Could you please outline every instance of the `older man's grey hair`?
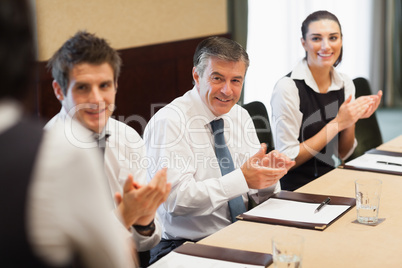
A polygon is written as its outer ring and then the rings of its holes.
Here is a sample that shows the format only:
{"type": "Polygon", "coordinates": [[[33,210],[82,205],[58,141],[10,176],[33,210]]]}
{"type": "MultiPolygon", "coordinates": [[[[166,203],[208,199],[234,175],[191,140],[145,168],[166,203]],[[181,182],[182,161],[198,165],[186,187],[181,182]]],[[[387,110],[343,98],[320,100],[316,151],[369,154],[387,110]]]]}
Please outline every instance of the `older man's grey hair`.
{"type": "Polygon", "coordinates": [[[196,69],[197,73],[202,76],[207,65],[208,58],[215,57],[222,60],[234,62],[243,61],[245,65],[247,71],[249,64],[249,58],[247,53],[243,47],[235,41],[222,37],[209,37],[199,43],[196,49],[193,59],[193,65],[196,69]]]}

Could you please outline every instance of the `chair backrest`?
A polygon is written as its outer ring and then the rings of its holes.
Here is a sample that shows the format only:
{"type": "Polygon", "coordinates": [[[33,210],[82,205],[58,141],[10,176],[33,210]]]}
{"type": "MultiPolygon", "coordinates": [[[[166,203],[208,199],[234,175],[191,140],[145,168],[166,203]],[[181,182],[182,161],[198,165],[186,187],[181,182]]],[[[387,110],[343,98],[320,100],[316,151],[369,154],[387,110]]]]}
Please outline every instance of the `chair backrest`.
{"type": "Polygon", "coordinates": [[[267,152],[274,150],[274,146],[271,128],[267,111],[266,107],[263,103],[258,101],[256,101],[249,103],[242,106],[247,110],[251,117],[253,121],[260,143],[267,143],[267,152]]]}
{"type": "MultiPolygon", "coordinates": [[[[357,140],[358,144],[354,152],[346,161],[349,161],[365,153],[365,152],[382,144],[383,142],[378,122],[374,112],[373,115],[366,119],[362,119],[357,121],[355,125],[355,136],[357,140]]],[[[372,94],[370,86],[368,80],[360,77],[353,80],[356,88],[356,98],[365,95],[370,95],[372,94]]]]}

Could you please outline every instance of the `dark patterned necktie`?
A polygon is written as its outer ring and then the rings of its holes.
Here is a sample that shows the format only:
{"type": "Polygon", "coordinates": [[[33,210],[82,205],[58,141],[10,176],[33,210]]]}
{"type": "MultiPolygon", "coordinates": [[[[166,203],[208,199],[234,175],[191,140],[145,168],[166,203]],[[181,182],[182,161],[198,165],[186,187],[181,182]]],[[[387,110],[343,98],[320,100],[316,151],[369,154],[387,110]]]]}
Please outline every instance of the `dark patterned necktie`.
{"type": "MultiPolygon", "coordinates": [[[[212,128],[214,139],[215,154],[217,158],[221,172],[222,176],[226,175],[234,170],[234,164],[230,153],[225,141],[224,136],[224,123],[223,119],[218,119],[210,122],[212,128]]],[[[236,216],[246,211],[246,209],[241,195],[228,202],[232,222],[237,221],[236,216]]]]}
{"type": "Polygon", "coordinates": [[[104,157],[106,146],[106,142],[110,135],[111,134],[105,134],[105,135],[97,140],[99,148],[102,150],[102,154],[104,157]]]}

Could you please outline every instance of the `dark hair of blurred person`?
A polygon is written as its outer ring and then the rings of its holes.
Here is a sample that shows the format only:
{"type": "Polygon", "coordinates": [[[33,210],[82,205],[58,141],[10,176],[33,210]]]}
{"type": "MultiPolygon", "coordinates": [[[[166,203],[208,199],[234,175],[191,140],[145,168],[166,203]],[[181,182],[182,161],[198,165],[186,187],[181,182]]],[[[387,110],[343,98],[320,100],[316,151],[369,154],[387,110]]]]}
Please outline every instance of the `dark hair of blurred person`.
{"type": "Polygon", "coordinates": [[[0,69],[0,74],[2,78],[2,84],[0,92],[0,98],[14,98],[20,100],[27,92],[27,87],[33,73],[34,59],[34,46],[31,27],[32,22],[29,7],[27,2],[22,0],[2,0],[0,4],[0,60],[1,64],[0,69]]]}

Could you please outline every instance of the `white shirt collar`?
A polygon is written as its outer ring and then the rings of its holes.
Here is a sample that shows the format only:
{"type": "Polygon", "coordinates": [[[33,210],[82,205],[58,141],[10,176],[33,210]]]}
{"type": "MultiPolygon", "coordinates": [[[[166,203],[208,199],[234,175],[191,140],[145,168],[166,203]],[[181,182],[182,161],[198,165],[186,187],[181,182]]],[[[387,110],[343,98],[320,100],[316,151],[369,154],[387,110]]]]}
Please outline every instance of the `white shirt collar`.
{"type": "MultiPolygon", "coordinates": [[[[300,80],[304,80],[307,85],[312,88],[315,92],[320,93],[320,92],[316,83],[308,66],[307,61],[303,58],[296,66],[293,70],[291,76],[292,79],[300,80]]],[[[327,92],[338,90],[344,87],[344,81],[334,67],[332,67],[331,74],[332,81],[330,87],[329,87],[327,92]]]]}
{"type": "Polygon", "coordinates": [[[205,125],[212,133],[212,129],[210,125],[210,122],[222,118],[225,122],[225,128],[229,125],[227,122],[228,118],[233,110],[234,106],[228,113],[218,116],[215,116],[205,103],[202,100],[196,87],[195,85],[191,92],[192,95],[194,99],[194,106],[196,106],[195,110],[199,112],[199,115],[203,116],[207,119],[205,125]]]}
{"type": "MultiPolygon", "coordinates": [[[[62,106],[61,110],[59,114],[60,118],[64,121],[65,128],[65,132],[66,131],[70,132],[78,139],[84,142],[93,140],[98,140],[102,138],[107,134],[110,135],[109,131],[106,130],[108,129],[109,119],[105,127],[101,133],[96,133],[82,125],[83,124],[76,119],[77,118],[72,118],[72,114],[69,112],[62,106]],[[70,127],[70,131],[69,130],[70,127]]],[[[70,111],[73,112],[73,110],[70,111]]]]}
{"type": "Polygon", "coordinates": [[[196,110],[198,110],[201,114],[201,115],[206,117],[209,122],[210,122],[217,118],[211,111],[207,105],[203,102],[199,93],[196,87],[197,86],[194,86],[191,93],[193,94],[191,95],[195,98],[194,105],[197,106],[198,106],[196,110]]]}

